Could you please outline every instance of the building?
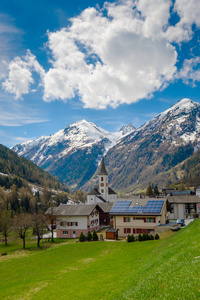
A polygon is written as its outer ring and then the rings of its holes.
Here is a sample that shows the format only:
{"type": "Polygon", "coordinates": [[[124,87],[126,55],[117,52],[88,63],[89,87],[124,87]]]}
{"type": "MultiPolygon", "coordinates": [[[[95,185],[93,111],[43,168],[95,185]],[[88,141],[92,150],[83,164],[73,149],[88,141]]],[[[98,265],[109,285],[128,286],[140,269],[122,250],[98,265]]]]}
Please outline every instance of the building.
{"type": "Polygon", "coordinates": [[[117,197],[117,195],[108,185],[108,174],[105,167],[104,159],[103,157],[101,164],[100,172],[99,172],[98,176],[99,182],[98,186],[97,186],[90,191],[87,195],[87,204],[105,203],[112,202],[116,201],[117,197]]]}
{"type": "Polygon", "coordinates": [[[113,219],[113,227],[116,229],[120,229],[118,233],[120,237],[125,237],[129,234],[133,234],[136,235],[144,233],[149,233],[154,234],[159,226],[166,224],[168,220],[167,205],[167,199],[157,199],[159,200],[151,199],[134,199],[132,200],[121,200],[116,202],[110,212],[113,219]]]}
{"type": "Polygon", "coordinates": [[[105,232],[106,232],[106,239],[112,239],[117,240],[118,238],[118,233],[119,229],[111,228],[107,228],[105,232]]]}
{"type": "MultiPolygon", "coordinates": [[[[99,230],[99,207],[95,204],[87,205],[89,204],[81,205],[72,205],[62,204],[59,206],[54,208],[54,213],[56,220],[56,230],[58,238],[78,238],[81,232],[86,235],[88,231],[99,230]]],[[[44,214],[48,215],[48,211],[44,214]]]]}
{"type": "Polygon", "coordinates": [[[200,197],[198,196],[193,196],[190,194],[186,195],[172,196],[168,197],[169,207],[170,215],[169,213],[169,218],[172,219],[185,219],[189,216],[199,217],[199,211],[200,197]]]}

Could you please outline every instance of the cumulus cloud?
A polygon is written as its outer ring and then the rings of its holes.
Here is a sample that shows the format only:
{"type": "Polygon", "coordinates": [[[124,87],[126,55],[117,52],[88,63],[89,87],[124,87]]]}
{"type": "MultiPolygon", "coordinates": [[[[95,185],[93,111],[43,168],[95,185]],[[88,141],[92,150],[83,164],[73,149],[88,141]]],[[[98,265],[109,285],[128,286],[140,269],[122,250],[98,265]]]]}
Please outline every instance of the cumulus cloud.
{"type": "MultiPolygon", "coordinates": [[[[177,53],[174,43],[182,43],[192,38],[192,25],[200,26],[200,5],[199,0],[192,0],[188,2],[184,0],[178,0],[174,2],[170,0],[123,0],[113,3],[105,2],[103,9],[91,7],[85,10],[79,15],[71,19],[71,25],[56,32],[48,32],[48,38],[47,47],[51,56],[49,60],[51,64],[51,68],[45,72],[36,59],[29,51],[23,59],[18,57],[9,64],[9,76],[3,84],[4,88],[8,91],[15,94],[17,99],[29,92],[34,80],[32,73],[34,71],[40,74],[44,91],[43,100],[48,101],[60,100],[65,101],[78,95],[84,106],[88,108],[104,109],[108,106],[116,107],[123,103],[130,104],[144,98],[150,98],[155,91],[161,90],[177,77],[176,73],[177,53]],[[177,23],[173,26],[169,24],[171,10],[178,16],[177,23]]],[[[184,68],[179,75],[184,77],[184,68]]]]}
{"type": "Polygon", "coordinates": [[[195,82],[199,82],[200,80],[200,57],[195,57],[188,60],[184,60],[183,66],[177,75],[177,77],[183,79],[183,80],[186,84],[190,84],[195,85],[195,82]]]}
{"type": "Polygon", "coordinates": [[[15,94],[15,95],[17,99],[21,99],[22,98],[22,94],[26,94],[29,93],[31,84],[33,84],[34,80],[32,76],[32,72],[34,71],[38,73],[42,76],[44,75],[44,71],[43,69],[38,62],[35,56],[28,50],[26,55],[21,59],[20,57],[16,57],[14,60],[9,63],[8,67],[9,71],[8,78],[4,81],[2,85],[5,90],[10,93],[15,94]]]}
{"type": "Polygon", "coordinates": [[[168,81],[172,80],[176,70],[175,63],[176,65],[177,54],[175,49],[166,39],[162,37],[163,30],[163,26],[167,24],[169,16],[170,1],[166,0],[152,0],[150,5],[148,0],[141,0],[139,1],[123,1],[119,3],[106,3],[103,11],[96,8],[89,8],[85,10],[77,17],[71,19],[71,26],[56,32],[48,32],[48,46],[52,54],[52,68],[45,75],[43,79],[44,85],[44,101],[51,101],[59,98],[63,100],[71,98],[78,94],[85,107],[103,109],[109,105],[115,107],[122,103],[132,103],[146,97],[150,97],[154,91],[159,90],[168,81]]]}

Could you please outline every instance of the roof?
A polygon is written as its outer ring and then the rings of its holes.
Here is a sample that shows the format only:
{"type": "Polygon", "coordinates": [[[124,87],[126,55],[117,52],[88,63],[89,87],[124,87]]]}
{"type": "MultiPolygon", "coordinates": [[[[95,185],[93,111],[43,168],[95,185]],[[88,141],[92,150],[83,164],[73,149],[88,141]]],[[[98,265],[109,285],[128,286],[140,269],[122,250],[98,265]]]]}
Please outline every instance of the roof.
{"type": "Polygon", "coordinates": [[[107,202],[105,203],[98,203],[97,205],[102,209],[104,213],[109,213],[113,206],[113,203],[109,203],[107,202]]]}
{"type": "Polygon", "coordinates": [[[181,196],[188,195],[193,195],[196,193],[193,191],[173,191],[169,193],[173,196],[174,196],[183,195],[181,196]]]}
{"type": "Polygon", "coordinates": [[[198,196],[186,195],[180,196],[180,195],[178,196],[172,196],[168,197],[168,202],[171,203],[177,203],[181,204],[192,203],[200,203],[200,197],[198,196]]]}
{"type": "Polygon", "coordinates": [[[99,173],[98,175],[108,175],[107,171],[106,170],[104,160],[104,156],[102,159],[100,172],[99,173]]]}
{"type": "Polygon", "coordinates": [[[113,207],[112,208],[110,212],[111,215],[161,215],[164,207],[164,203],[166,202],[166,199],[157,199],[159,200],[151,199],[135,199],[133,200],[125,200],[117,201],[113,207]]]}
{"type": "MultiPolygon", "coordinates": [[[[57,216],[87,216],[91,214],[91,213],[97,205],[95,204],[85,204],[75,205],[59,204],[61,205],[55,208],[54,209],[54,214],[57,216]]],[[[48,214],[48,210],[47,210],[45,214],[48,214]]]]}
{"type": "Polygon", "coordinates": [[[106,203],[107,202],[102,196],[98,195],[95,196],[100,199],[102,201],[106,203]]]}
{"type": "Polygon", "coordinates": [[[100,195],[98,188],[98,186],[96,186],[96,187],[92,189],[89,193],[86,194],[88,195],[100,195]]]}
{"type": "MultiPolygon", "coordinates": [[[[96,195],[97,196],[102,194],[99,192],[98,186],[96,186],[96,187],[92,189],[89,193],[86,194],[89,195],[96,195]]],[[[117,194],[114,190],[109,187],[108,188],[108,193],[109,195],[113,194],[117,194]]]]}
{"type": "Polygon", "coordinates": [[[120,230],[118,229],[112,228],[108,228],[104,231],[107,232],[118,232],[120,230]]]}

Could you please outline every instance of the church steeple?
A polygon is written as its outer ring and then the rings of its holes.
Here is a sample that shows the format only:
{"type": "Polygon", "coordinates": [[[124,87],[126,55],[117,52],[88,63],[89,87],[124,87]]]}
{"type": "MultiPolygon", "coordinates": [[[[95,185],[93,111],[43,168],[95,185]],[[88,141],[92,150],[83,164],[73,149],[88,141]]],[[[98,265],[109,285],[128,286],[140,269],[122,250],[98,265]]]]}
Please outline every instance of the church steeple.
{"type": "Polygon", "coordinates": [[[108,175],[107,171],[106,170],[104,160],[104,156],[102,159],[100,172],[99,173],[98,175],[108,175]]]}
{"type": "Polygon", "coordinates": [[[104,156],[102,159],[100,173],[99,171],[98,177],[99,175],[99,191],[102,197],[107,201],[109,200],[108,197],[109,199],[108,192],[108,174],[106,170],[104,160],[104,156]]]}

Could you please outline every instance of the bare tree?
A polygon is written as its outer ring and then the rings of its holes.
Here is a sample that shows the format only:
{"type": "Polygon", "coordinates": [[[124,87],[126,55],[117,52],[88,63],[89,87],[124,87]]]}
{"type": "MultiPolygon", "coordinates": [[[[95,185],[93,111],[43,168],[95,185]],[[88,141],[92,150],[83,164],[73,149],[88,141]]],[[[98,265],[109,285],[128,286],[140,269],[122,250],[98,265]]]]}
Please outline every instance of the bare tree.
{"type": "Polygon", "coordinates": [[[33,232],[37,237],[37,246],[40,247],[40,241],[43,237],[45,227],[46,229],[46,225],[47,225],[45,216],[40,212],[37,214],[33,214],[32,219],[32,223],[34,230],[33,228],[33,232]]]}
{"type": "Polygon", "coordinates": [[[12,219],[11,218],[11,214],[10,210],[4,209],[2,213],[1,212],[0,223],[0,230],[2,233],[5,239],[5,245],[7,245],[7,240],[9,233],[11,229],[11,223],[12,219]]]}
{"type": "Polygon", "coordinates": [[[30,214],[21,212],[20,214],[14,216],[14,228],[17,232],[18,236],[23,240],[23,249],[25,249],[25,240],[27,236],[27,230],[31,227],[32,223],[32,219],[30,214]]]}
{"type": "Polygon", "coordinates": [[[56,207],[55,209],[56,206],[54,202],[52,201],[50,201],[48,210],[47,211],[45,214],[47,216],[48,220],[48,224],[50,225],[51,235],[51,241],[54,242],[54,238],[53,234],[54,228],[56,225],[56,218],[55,211],[56,207]]]}

